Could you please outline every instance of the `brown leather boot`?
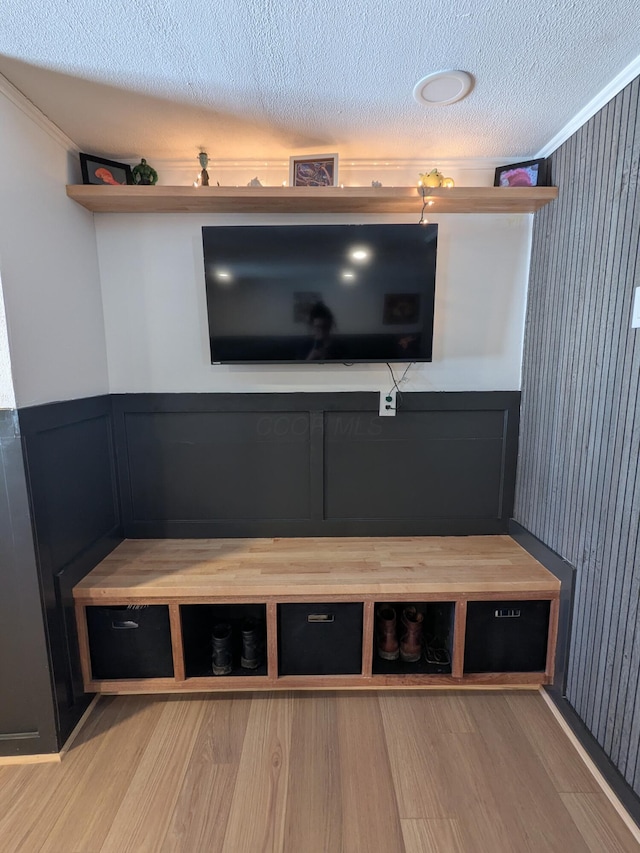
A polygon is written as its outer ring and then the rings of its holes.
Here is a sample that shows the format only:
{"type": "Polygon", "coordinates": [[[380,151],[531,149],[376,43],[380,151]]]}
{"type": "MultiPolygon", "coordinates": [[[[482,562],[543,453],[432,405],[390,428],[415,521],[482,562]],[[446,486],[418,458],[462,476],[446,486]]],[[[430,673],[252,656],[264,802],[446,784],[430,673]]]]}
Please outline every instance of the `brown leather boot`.
{"type": "Polygon", "coordinates": [[[402,632],[400,642],[400,656],[403,661],[408,662],[415,662],[419,661],[422,655],[423,619],[423,614],[418,612],[415,607],[411,606],[404,609],[402,615],[402,632]]]}
{"type": "Polygon", "coordinates": [[[396,613],[394,608],[387,605],[382,605],[377,612],[376,632],[377,646],[377,652],[379,657],[385,660],[397,660],[399,656],[399,646],[397,637],[396,618],[396,613]]]}

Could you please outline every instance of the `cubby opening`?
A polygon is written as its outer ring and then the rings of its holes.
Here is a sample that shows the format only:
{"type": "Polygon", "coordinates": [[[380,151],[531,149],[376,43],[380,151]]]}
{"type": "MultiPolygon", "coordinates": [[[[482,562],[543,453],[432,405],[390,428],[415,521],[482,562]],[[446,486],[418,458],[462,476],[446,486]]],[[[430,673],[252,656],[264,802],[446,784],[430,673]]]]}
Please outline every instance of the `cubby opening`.
{"type": "Polygon", "coordinates": [[[451,674],[452,668],[454,620],[455,608],[454,602],[434,602],[380,602],[375,604],[372,673],[378,675],[451,674]],[[398,648],[398,657],[393,661],[380,656],[385,652],[380,647],[380,640],[382,610],[390,609],[395,614],[396,636],[399,645],[403,635],[402,613],[408,608],[415,608],[416,612],[422,616],[421,626],[420,657],[417,661],[403,661],[398,648]]]}
{"type": "Polygon", "coordinates": [[[180,606],[186,678],[214,677],[212,658],[212,636],[215,626],[228,624],[231,628],[232,671],[224,677],[250,677],[267,675],[266,604],[196,604],[180,606]],[[249,623],[257,629],[259,645],[261,652],[261,664],[255,668],[248,668],[241,665],[243,643],[242,630],[249,623]]]}

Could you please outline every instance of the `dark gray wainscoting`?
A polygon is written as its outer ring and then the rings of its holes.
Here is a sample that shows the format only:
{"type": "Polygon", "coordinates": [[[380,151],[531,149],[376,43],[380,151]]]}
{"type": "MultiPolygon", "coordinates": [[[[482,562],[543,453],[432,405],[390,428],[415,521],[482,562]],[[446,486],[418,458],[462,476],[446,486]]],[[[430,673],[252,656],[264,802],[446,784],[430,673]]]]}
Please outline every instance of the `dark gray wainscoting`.
{"type": "Polygon", "coordinates": [[[311,535],[455,535],[506,533],[513,506],[520,392],[404,393],[395,418],[378,418],[378,394],[365,392],[350,393],[234,394],[140,394],[112,395],[124,529],[126,537],[306,536],[311,535]]]}
{"type": "Polygon", "coordinates": [[[19,415],[32,511],[34,535],[55,693],[59,739],[62,745],[91,698],[84,694],[80,673],[71,588],[122,540],[116,475],[110,398],[106,396],[21,409],[19,415]]]}
{"type": "Polygon", "coordinates": [[[37,569],[17,411],[0,409],[0,683],[1,687],[0,716],[0,756],[57,752],[56,727],[37,569]]]}

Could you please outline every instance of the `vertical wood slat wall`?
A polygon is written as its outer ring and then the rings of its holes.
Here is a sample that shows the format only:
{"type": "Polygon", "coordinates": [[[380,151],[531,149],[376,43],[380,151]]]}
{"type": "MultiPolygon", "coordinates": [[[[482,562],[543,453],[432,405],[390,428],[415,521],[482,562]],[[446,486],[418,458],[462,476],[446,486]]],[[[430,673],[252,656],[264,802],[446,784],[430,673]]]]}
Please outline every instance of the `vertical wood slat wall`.
{"type": "Polygon", "coordinates": [[[640,81],[638,77],[552,155],[552,182],[560,188],[559,200],[536,214],[524,350],[520,451],[514,518],[578,569],[568,677],[567,698],[634,790],[640,795],[640,536],[640,329],[631,329],[633,291],[640,283],[640,200],[638,170],[640,155],[640,81]]]}

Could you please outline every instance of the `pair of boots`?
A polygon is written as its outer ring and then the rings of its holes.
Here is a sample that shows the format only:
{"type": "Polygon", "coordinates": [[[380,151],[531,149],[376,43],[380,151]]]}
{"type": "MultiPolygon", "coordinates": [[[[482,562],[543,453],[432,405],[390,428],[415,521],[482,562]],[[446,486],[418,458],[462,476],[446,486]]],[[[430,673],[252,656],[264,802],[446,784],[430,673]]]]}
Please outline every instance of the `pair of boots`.
{"type": "MultiPolygon", "coordinates": [[[[212,664],[213,674],[218,676],[231,674],[233,667],[232,640],[232,629],[230,623],[219,623],[214,626],[212,634],[212,664]]],[[[262,632],[259,625],[252,620],[245,620],[242,625],[242,639],[241,668],[254,669],[259,667],[263,661],[262,642],[262,632]]]]}
{"type": "Polygon", "coordinates": [[[400,637],[398,638],[396,610],[392,605],[383,605],[377,612],[376,628],[377,650],[378,654],[382,659],[391,661],[396,660],[400,657],[405,662],[418,662],[422,655],[423,626],[424,616],[413,606],[404,607],[401,618],[401,628],[400,637]]]}

